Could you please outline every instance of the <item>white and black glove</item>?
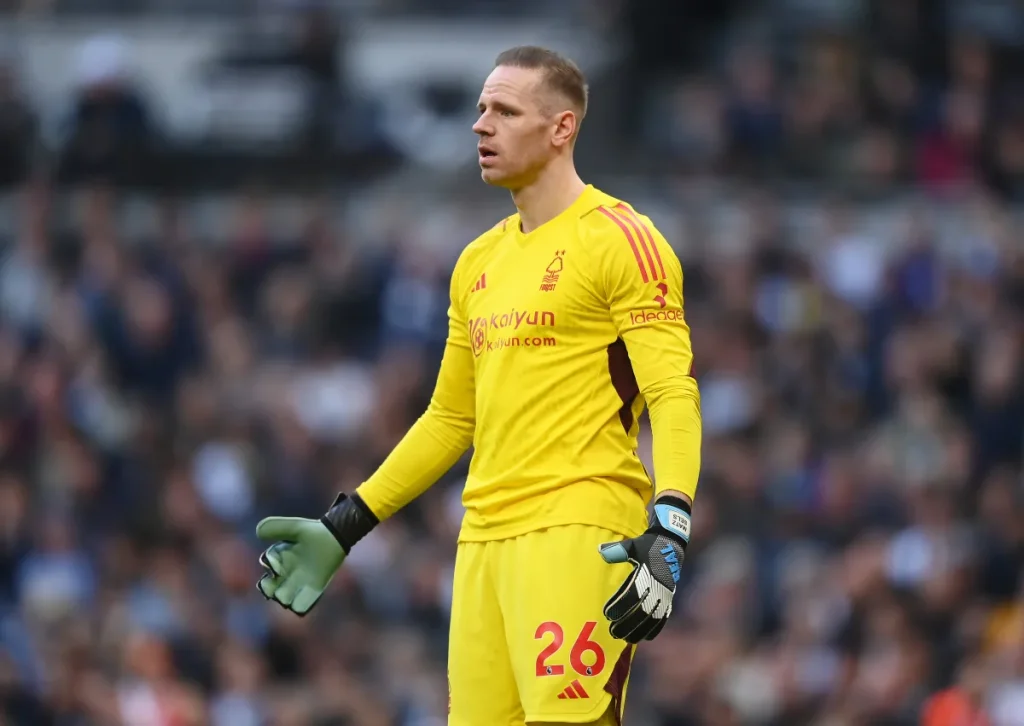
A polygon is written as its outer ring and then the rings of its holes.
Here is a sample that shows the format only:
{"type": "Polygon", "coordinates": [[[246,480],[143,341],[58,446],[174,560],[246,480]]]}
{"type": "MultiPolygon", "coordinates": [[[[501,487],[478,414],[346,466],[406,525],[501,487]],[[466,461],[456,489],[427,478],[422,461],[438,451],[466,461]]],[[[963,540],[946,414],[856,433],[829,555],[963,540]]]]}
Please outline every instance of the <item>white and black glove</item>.
{"type": "Polygon", "coordinates": [[[651,514],[649,526],[645,533],[635,538],[602,544],[599,552],[609,564],[630,563],[635,568],[605,605],[604,613],[609,622],[612,637],[635,644],[641,641],[654,639],[662,629],[670,614],[690,533],[691,521],[690,508],[686,502],[676,497],[664,496],[656,501],[651,514]]]}

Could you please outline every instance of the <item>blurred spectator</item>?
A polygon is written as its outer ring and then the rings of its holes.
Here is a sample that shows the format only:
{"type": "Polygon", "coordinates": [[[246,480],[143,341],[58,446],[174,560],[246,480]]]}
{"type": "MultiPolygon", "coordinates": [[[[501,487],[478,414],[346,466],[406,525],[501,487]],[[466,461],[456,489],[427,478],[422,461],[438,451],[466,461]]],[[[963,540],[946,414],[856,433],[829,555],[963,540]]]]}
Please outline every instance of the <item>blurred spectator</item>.
{"type": "Polygon", "coordinates": [[[745,47],[737,50],[731,60],[729,91],[729,97],[726,102],[725,121],[732,147],[732,152],[741,170],[759,169],[781,144],[783,133],[781,104],[778,94],[773,58],[761,48],[745,47]]]}
{"type": "Polygon", "coordinates": [[[19,184],[28,177],[34,159],[36,122],[36,117],[23,95],[16,80],[14,64],[0,53],[0,189],[19,184]]]}
{"type": "Polygon", "coordinates": [[[77,65],[79,86],[69,121],[68,137],[62,152],[62,173],[65,178],[77,181],[97,180],[136,183],[142,181],[156,144],[157,134],[146,103],[130,74],[130,61],[125,41],[115,34],[89,39],[81,49],[77,65]]]}

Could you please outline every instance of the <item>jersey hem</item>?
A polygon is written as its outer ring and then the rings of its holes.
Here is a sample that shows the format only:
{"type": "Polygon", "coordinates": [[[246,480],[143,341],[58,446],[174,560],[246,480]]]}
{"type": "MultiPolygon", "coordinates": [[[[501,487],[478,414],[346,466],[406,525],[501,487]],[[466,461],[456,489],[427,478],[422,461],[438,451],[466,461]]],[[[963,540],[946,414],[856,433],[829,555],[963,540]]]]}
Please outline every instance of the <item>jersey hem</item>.
{"type": "Polygon", "coordinates": [[[578,525],[587,526],[603,529],[626,538],[636,537],[643,533],[645,526],[638,530],[620,522],[609,522],[605,520],[593,520],[573,517],[562,519],[554,519],[540,523],[511,527],[499,527],[483,529],[472,528],[460,530],[457,542],[482,542],[512,539],[526,534],[564,526],[578,525]]]}

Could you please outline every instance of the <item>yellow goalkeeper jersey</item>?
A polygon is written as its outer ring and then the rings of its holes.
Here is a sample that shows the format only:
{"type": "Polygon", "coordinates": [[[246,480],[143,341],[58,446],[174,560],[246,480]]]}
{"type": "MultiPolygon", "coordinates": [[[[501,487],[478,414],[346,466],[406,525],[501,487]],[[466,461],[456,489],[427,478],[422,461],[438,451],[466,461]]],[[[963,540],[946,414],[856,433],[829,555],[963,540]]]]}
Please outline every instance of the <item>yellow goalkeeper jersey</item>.
{"type": "Polygon", "coordinates": [[[699,389],[690,374],[692,357],[689,329],[684,319],[681,262],[651,221],[623,202],[589,186],[566,211],[528,234],[521,231],[518,214],[507,218],[465,248],[451,277],[448,341],[430,406],[375,474],[357,490],[381,520],[389,516],[436,481],[471,445],[474,450],[462,499],[466,509],[460,541],[498,540],[557,525],[589,523],[631,536],[646,528],[646,509],[654,487],[637,453],[638,418],[646,404],[651,417],[657,486],[694,496],[700,463],[699,389]]]}

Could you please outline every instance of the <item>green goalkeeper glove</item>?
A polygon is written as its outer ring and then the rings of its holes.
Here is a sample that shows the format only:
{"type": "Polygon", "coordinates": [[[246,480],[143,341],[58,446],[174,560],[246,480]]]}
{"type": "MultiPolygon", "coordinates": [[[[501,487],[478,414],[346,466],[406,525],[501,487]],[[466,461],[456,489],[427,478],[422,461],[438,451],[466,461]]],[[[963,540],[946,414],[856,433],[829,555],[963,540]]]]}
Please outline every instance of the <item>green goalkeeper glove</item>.
{"type": "Polygon", "coordinates": [[[340,493],[327,513],[318,519],[286,517],[268,517],[258,523],[256,533],[263,541],[275,541],[260,557],[260,563],[267,571],[257,583],[257,588],[264,597],[301,616],[307,614],[318,601],[354,545],[379,523],[377,518],[357,494],[347,497],[340,493]]]}

